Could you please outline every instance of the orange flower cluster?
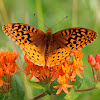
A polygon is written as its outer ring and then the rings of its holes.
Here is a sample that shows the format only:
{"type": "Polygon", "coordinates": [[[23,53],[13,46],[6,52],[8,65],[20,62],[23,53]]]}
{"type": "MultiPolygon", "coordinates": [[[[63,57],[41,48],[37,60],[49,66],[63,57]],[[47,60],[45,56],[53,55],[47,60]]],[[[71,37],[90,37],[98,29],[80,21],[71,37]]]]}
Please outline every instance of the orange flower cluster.
{"type": "Polygon", "coordinates": [[[76,74],[77,75],[81,78],[83,78],[80,73],[81,73],[84,71],[80,68],[85,66],[82,66],[82,62],[81,60],[83,56],[83,54],[81,54],[82,48],[81,50],[74,53],[74,57],[75,57],[72,61],[68,60],[67,60],[63,63],[62,64],[51,67],[45,66],[46,67],[36,65],[34,64],[30,61],[24,56],[24,58],[27,64],[27,67],[26,65],[24,71],[26,71],[26,75],[30,75],[29,79],[30,79],[34,76],[33,75],[37,78],[38,78],[40,82],[44,82],[45,83],[53,81],[57,78],[57,80],[60,85],[56,86],[54,86],[54,88],[58,88],[57,92],[55,93],[58,94],[63,90],[63,91],[68,94],[69,92],[68,93],[68,88],[73,87],[72,82],[75,81],[76,74]]]}
{"type": "Polygon", "coordinates": [[[19,69],[15,61],[17,58],[19,53],[16,54],[15,51],[12,53],[8,51],[4,52],[6,51],[2,50],[0,52],[0,86],[4,86],[2,85],[4,84],[8,85],[9,83],[9,77],[7,76],[15,74],[17,70],[15,69],[18,68],[19,69]],[[5,79],[6,77],[6,81],[5,79]]]}

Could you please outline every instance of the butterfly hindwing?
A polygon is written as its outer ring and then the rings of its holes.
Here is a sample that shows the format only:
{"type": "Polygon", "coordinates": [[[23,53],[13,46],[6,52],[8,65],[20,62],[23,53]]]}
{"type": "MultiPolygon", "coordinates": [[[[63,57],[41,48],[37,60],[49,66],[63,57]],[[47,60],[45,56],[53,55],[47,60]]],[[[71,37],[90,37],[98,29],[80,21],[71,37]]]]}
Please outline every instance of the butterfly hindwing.
{"type": "Polygon", "coordinates": [[[73,52],[69,51],[69,48],[64,48],[63,44],[58,42],[59,41],[53,40],[56,42],[52,42],[50,46],[51,46],[48,59],[47,61],[47,65],[50,66],[54,66],[59,64],[65,61],[67,56],[67,59],[69,57],[73,54],[71,53],[73,52]]]}

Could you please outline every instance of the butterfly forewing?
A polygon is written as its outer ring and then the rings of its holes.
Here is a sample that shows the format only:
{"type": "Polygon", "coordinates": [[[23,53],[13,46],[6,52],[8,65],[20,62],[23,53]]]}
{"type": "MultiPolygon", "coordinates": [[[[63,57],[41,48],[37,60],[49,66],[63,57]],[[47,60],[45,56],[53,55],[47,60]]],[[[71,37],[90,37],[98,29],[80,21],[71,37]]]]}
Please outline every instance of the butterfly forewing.
{"type": "Polygon", "coordinates": [[[56,37],[56,39],[61,41],[65,46],[70,48],[71,51],[78,50],[80,48],[81,48],[86,45],[92,42],[97,36],[96,32],[93,31],[89,29],[81,28],[69,28],[71,29],[66,29],[58,32],[54,34],[54,40],[56,37]]]}
{"type": "Polygon", "coordinates": [[[47,65],[54,66],[54,65],[62,63],[64,61],[70,57],[73,53],[75,51],[79,49],[92,42],[97,36],[96,32],[93,31],[89,29],[81,28],[69,28],[71,29],[66,29],[58,32],[54,34],[53,33],[53,38],[55,42],[53,43],[52,43],[51,48],[51,52],[50,52],[51,54],[49,55],[52,55],[48,57],[47,65]],[[52,48],[52,45],[55,47],[52,48]],[[57,46],[54,46],[55,44],[57,46]]]}
{"type": "Polygon", "coordinates": [[[26,24],[16,23],[13,23],[5,25],[3,27],[4,32],[11,38],[22,48],[24,53],[25,53],[26,57],[28,57],[30,60],[39,65],[45,65],[45,59],[44,55],[45,51],[45,41],[44,43],[45,39],[44,41],[45,35],[45,33],[38,29],[32,26],[26,24]]]}

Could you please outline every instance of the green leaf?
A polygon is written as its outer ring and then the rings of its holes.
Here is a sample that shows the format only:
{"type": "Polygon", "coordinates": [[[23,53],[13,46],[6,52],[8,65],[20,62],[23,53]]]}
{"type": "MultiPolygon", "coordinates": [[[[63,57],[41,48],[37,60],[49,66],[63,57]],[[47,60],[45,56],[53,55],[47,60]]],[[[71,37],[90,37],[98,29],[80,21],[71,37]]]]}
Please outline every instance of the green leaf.
{"type": "Polygon", "coordinates": [[[9,96],[8,97],[8,93],[0,93],[0,100],[8,100],[9,96]]]}
{"type": "Polygon", "coordinates": [[[23,86],[20,80],[17,76],[14,75],[12,79],[11,87],[9,92],[7,93],[1,93],[0,96],[0,100],[24,100],[24,95],[25,95],[23,86]]]}
{"type": "Polygon", "coordinates": [[[45,84],[40,82],[36,82],[28,80],[29,85],[31,85],[31,86],[36,88],[39,89],[45,90],[45,84]]]}
{"type": "Polygon", "coordinates": [[[20,79],[16,76],[14,75],[12,79],[11,88],[10,93],[11,97],[15,100],[24,100],[24,96],[25,94],[23,86],[20,79]]]}
{"type": "Polygon", "coordinates": [[[28,84],[29,82],[31,86],[36,88],[41,89],[45,91],[50,95],[51,95],[50,86],[48,82],[48,84],[40,82],[35,82],[28,80],[28,84]]]}
{"type": "Polygon", "coordinates": [[[100,82],[97,82],[96,85],[96,89],[97,87],[100,91],[100,82]]]}
{"type": "Polygon", "coordinates": [[[78,76],[76,76],[76,80],[73,85],[74,85],[74,89],[79,89],[83,82],[83,79],[78,76]]]}
{"type": "Polygon", "coordinates": [[[70,94],[67,94],[64,98],[64,99],[69,100],[76,100],[78,98],[78,94],[75,92],[73,88],[72,87],[69,93],[70,94]]]}
{"type": "Polygon", "coordinates": [[[57,83],[57,79],[53,81],[50,85],[50,90],[55,92],[52,93],[55,95],[56,95],[56,92],[58,90],[52,87],[55,86],[59,85],[58,81],[57,83]]]}

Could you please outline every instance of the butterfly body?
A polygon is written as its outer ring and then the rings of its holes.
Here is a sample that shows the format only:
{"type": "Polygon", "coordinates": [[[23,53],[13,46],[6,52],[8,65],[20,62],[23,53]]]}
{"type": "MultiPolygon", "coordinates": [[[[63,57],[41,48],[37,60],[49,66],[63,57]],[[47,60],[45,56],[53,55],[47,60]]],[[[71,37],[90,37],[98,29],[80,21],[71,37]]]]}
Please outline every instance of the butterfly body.
{"type": "Polygon", "coordinates": [[[26,24],[16,23],[13,23],[5,25],[3,27],[4,32],[18,44],[22,49],[26,57],[28,58],[34,63],[40,66],[54,66],[59,64],[63,62],[70,57],[73,53],[75,51],[79,49],[92,42],[97,36],[96,32],[93,31],[89,29],[83,28],[71,28],[62,30],[53,34],[52,30],[49,27],[45,34],[43,31],[42,31],[32,26],[26,24]]]}
{"type": "Polygon", "coordinates": [[[53,40],[53,34],[51,29],[49,27],[47,31],[46,30],[45,39],[45,43],[46,47],[45,52],[45,64],[46,66],[46,62],[48,58],[50,50],[50,46],[53,40]]]}

